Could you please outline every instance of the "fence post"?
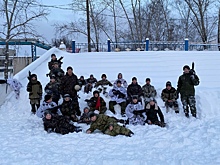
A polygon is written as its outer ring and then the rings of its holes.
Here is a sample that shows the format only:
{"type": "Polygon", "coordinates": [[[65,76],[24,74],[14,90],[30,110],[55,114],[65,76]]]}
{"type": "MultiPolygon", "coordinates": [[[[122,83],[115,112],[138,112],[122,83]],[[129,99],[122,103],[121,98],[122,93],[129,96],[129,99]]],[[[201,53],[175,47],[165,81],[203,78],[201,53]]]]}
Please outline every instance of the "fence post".
{"type": "Polygon", "coordinates": [[[149,38],[146,38],[146,51],[149,51],[149,38]]]}
{"type": "Polygon", "coordinates": [[[108,48],[108,52],[112,52],[111,51],[110,39],[109,38],[107,42],[108,48]]]}
{"type": "Polygon", "coordinates": [[[189,42],[188,38],[185,38],[185,51],[188,51],[189,49],[189,42]]]}
{"type": "Polygon", "coordinates": [[[75,40],[72,40],[72,53],[75,53],[75,40]]]}

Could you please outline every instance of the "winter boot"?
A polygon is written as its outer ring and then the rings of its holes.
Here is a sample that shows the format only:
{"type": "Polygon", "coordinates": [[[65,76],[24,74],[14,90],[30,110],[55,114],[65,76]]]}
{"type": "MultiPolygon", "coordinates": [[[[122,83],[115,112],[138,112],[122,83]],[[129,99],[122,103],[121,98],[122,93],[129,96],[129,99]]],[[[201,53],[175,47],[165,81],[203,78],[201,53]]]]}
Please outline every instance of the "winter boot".
{"type": "Polygon", "coordinates": [[[76,133],[81,132],[82,132],[82,131],[81,127],[75,127],[74,130],[76,133]]]}
{"type": "Polygon", "coordinates": [[[185,115],[188,119],[189,117],[189,113],[185,113],[185,115]]]}
{"type": "Polygon", "coordinates": [[[36,109],[35,104],[31,104],[32,109],[31,110],[32,114],[35,114],[36,113],[36,109]]]}
{"type": "Polygon", "coordinates": [[[128,135],[128,137],[132,137],[134,134],[131,130],[128,135]]]}
{"type": "Polygon", "coordinates": [[[192,116],[196,118],[196,114],[192,114],[192,116]]]}

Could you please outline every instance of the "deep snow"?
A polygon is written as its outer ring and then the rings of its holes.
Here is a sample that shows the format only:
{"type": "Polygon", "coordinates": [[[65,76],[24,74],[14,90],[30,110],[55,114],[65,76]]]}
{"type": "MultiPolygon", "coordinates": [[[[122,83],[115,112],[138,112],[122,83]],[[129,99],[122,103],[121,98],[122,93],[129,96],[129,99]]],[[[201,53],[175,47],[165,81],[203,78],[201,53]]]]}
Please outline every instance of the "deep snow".
{"type": "MultiPolygon", "coordinates": [[[[117,165],[115,164],[126,165],[160,164],[167,165],[199,165],[206,164],[214,165],[220,164],[220,119],[220,83],[219,79],[220,65],[220,59],[219,52],[186,52],[178,51],[174,52],[170,51],[162,52],[109,52],[71,54],[52,48],[33,63],[17,74],[14,78],[18,79],[23,85],[20,98],[17,101],[13,92],[5,99],[5,103],[0,108],[0,165],[20,164],[24,165],[37,164],[55,164],[60,165],[64,164],[95,165],[117,165]],[[130,84],[132,76],[136,76],[140,85],[144,85],[146,77],[150,77],[158,93],[157,101],[165,116],[165,120],[168,124],[168,128],[162,128],[155,126],[127,126],[136,134],[131,138],[123,136],[112,137],[104,135],[97,131],[92,134],[86,134],[85,131],[89,126],[80,124],[83,128],[84,132],[65,135],[51,134],[46,133],[43,129],[41,119],[35,116],[30,114],[30,106],[26,86],[28,82],[27,77],[29,70],[38,75],[38,79],[42,82],[43,87],[47,84],[50,79],[45,76],[48,71],[47,63],[52,53],[56,53],[57,57],[64,56],[62,69],[66,71],[67,66],[71,65],[74,69],[74,73],[79,76],[84,75],[86,79],[91,73],[99,80],[102,73],[106,73],[109,81],[114,82],[119,72],[123,72],[123,76],[130,84]],[[166,81],[170,80],[175,88],[179,76],[182,74],[182,67],[186,64],[190,65],[193,60],[196,63],[195,68],[200,79],[200,84],[196,89],[196,97],[197,103],[198,119],[192,118],[186,119],[182,111],[181,102],[179,101],[181,113],[176,115],[174,112],[165,113],[160,95],[162,90],[165,86],[166,81]]],[[[84,95],[83,92],[79,92],[80,98],[79,100],[81,109],[86,106],[85,99],[90,98],[92,94],[84,95]]],[[[105,98],[107,102],[110,99],[105,98]]],[[[109,111],[107,114],[112,115],[109,111]]]]}

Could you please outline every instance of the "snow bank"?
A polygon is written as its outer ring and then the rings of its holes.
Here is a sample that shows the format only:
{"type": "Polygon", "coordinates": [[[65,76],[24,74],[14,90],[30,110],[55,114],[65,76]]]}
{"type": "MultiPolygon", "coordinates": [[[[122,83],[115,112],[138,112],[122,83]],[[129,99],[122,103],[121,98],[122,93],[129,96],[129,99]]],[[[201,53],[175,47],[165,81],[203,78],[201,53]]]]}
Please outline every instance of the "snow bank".
{"type": "MultiPolygon", "coordinates": [[[[114,52],[88,53],[72,54],[53,48],[33,63],[19,73],[16,78],[20,80],[24,87],[21,91],[21,96],[18,101],[13,97],[8,97],[0,110],[0,126],[1,130],[0,143],[0,164],[20,164],[25,165],[34,164],[55,164],[104,165],[115,165],[113,164],[126,165],[160,164],[169,165],[199,165],[206,164],[215,165],[220,164],[220,138],[219,134],[220,130],[220,90],[219,77],[220,67],[219,63],[220,59],[219,52],[130,52],[114,52]],[[84,132],[89,126],[85,125],[81,125],[84,131],[81,133],[74,133],[66,135],[48,134],[43,130],[41,119],[30,114],[30,107],[27,93],[25,87],[27,83],[27,75],[29,70],[37,74],[44,87],[49,80],[45,75],[48,71],[47,64],[52,53],[56,53],[57,57],[64,56],[63,63],[64,72],[69,65],[73,66],[74,72],[78,76],[84,75],[86,79],[91,73],[99,80],[102,74],[106,73],[108,78],[112,83],[116,78],[118,73],[122,72],[125,79],[130,83],[133,76],[136,76],[140,85],[144,85],[146,77],[150,77],[158,93],[157,101],[163,112],[168,126],[167,128],[162,128],[155,126],[127,126],[136,134],[130,138],[122,136],[112,137],[103,134],[97,131],[89,135],[84,132]],[[159,96],[162,90],[165,86],[166,81],[170,80],[175,88],[179,76],[182,74],[182,67],[186,64],[190,65],[193,60],[196,63],[195,68],[202,83],[196,89],[196,95],[198,115],[198,119],[185,117],[181,107],[180,115],[173,112],[166,113],[163,107],[163,103],[159,96]]],[[[91,93],[85,95],[81,90],[79,93],[80,97],[79,101],[81,110],[86,106],[84,99],[92,97],[91,93]]],[[[117,113],[115,117],[121,117],[117,113]]],[[[108,110],[107,114],[112,115],[108,110]]],[[[104,99],[108,101],[109,97],[104,99]]],[[[119,113],[119,109],[115,110],[119,113]]]]}

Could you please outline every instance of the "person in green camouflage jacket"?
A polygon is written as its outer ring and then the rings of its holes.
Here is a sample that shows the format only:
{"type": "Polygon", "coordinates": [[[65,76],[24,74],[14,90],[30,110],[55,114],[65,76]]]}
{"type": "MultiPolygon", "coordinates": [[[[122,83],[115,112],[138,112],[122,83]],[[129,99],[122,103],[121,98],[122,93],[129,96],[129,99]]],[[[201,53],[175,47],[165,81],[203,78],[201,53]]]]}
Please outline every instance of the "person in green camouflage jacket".
{"type": "Polygon", "coordinates": [[[101,80],[96,83],[94,87],[98,88],[96,87],[100,86],[105,86],[106,85],[113,86],[111,82],[107,80],[107,78],[106,74],[102,74],[101,78],[103,78],[101,80]]]}
{"type": "Polygon", "coordinates": [[[181,96],[181,102],[182,102],[185,115],[188,119],[189,115],[189,108],[190,106],[191,113],[193,117],[196,117],[196,112],[197,114],[196,108],[195,91],[194,85],[195,86],[199,85],[199,79],[194,70],[190,69],[191,68],[187,65],[186,64],[183,68],[183,75],[180,76],[178,80],[177,91],[181,96]]]}
{"type": "Polygon", "coordinates": [[[31,111],[34,115],[36,112],[36,108],[37,106],[37,110],[40,106],[40,101],[42,98],[42,87],[41,83],[37,80],[37,75],[35,74],[31,74],[29,78],[29,82],[27,86],[27,92],[29,92],[29,96],[31,107],[32,107],[31,111]]]}
{"type": "Polygon", "coordinates": [[[90,127],[86,132],[89,134],[93,132],[97,129],[104,133],[105,134],[107,134],[111,136],[123,135],[128,136],[132,136],[134,133],[130,130],[129,129],[124,127],[117,124],[117,119],[113,117],[109,117],[109,116],[103,114],[99,114],[91,113],[90,116],[90,118],[92,122],[90,127]]]}

